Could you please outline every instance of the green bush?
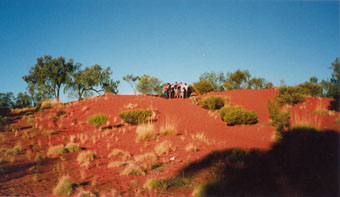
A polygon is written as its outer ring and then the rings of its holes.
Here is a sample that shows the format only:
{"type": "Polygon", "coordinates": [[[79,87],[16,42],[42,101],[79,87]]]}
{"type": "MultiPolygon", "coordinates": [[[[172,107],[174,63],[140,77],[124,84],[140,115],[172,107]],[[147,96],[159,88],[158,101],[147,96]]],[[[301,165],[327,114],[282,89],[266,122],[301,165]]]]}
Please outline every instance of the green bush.
{"type": "Polygon", "coordinates": [[[296,124],[298,125],[293,125],[291,129],[292,130],[309,130],[318,131],[322,131],[317,128],[311,125],[307,124],[296,124]]]}
{"type": "Polygon", "coordinates": [[[274,136],[275,141],[281,141],[283,138],[283,133],[278,131],[275,131],[274,136]]]}
{"type": "Polygon", "coordinates": [[[335,122],[336,124],[340,124],[340,118],[336,118],[335,122]]]}
{"type": "Polygon", "coordinates": [[[329,115],[329,112],[326,110],[316,110],[312,113],[315,115],[329,115]]]}
{"type": "Polygon", "coordinates": [[[54,188],[53,193],[55,195],[71,195],[74,191],[74,185],[75,185],[72,180],[69,176],[64,176],[60,178],[59,181],[58,185],[54,188]]]}
{"type": "Polygon", "coordinates": [[[8,122],[8,118],[6,116],[2,117],[4,116],[0,116],[0,131],[1,131],[5,130],[6,127],[8,122]]]}
{"type": "Polygon", "coordinates": [[[222,97],[216,96],[212,96],[205,98],[198,101],[198,104],[202,106],[203,108],[211,110],[215,110],[219,109],[223,107],[225,103],[225,101],[222,97]]]}
{"type": "MultiPolygon", "coordinates": [[[[303,88],[296,86],[297,87],[289,86],[282,86],[278,88],[278,91],[276,99],[278,104],[281,106],[285,105],[286,104],[293,106],[294,105],[303,102],[305,97],[304,90],[303,88]]],[[[305,92],[306,94],[306,91],[305,92]]]]}
{"type": "Polygon", "coordinates": [[[233,163],[240,162],[244,163],[246,161],[248,154],[247,156],[247,152],[239,148],[234,148],[231,153],[228,157],[228,161],[232,162],[233,163]]]}
{"type": "Polygon", "coordinates": [[[301,88],[301,92],[306,95],[312,96],[313,97],[317,97],[322,95],[322,86],[320,84],[316,84],[311,82],[304,82],[306,83],[299,84],[298,87],[301,88]]]}
{"type": "Polygon", "coordinates": [[[195,90],[200,94],[204,94],[209,92],[214,91],[214,86],[209,82],[205,80],[202,80],[193,84],[195,90]]]}
{"type": "Polygon", "coordinates": [[[105,123],[106,123],[107,119],[107,117],[103,114],[102,113],[95,115],[91,116],[88,120],[88,122],[90,125],[94,125],[94,126],[98,127],[105,123]]]}
{"type": "Polygon", "coordinates": [[[282,132],[285,128],[289,128],[290,122],[289,124],[290,117],[290,113],[288,112],[281,112],[278,105],[275,101],[268,101],[267,105],[268,111],[270,115],[271,120],[272,120],[271,124],[276,127],[276,131],[282,132]]]}
{"type": "Polygon", "coordinates": [[[129,124],[135,125],[145,123],[147,122],[147,117],[150,117],[152,114],[152,112],[148,110],[135,110],[131,111],[124,111],[119,113],[119,117],[124,120],[124,122],[128,123],[129,124]]]}
{"type": "Polygon", "coordinates": [[[222,107],[220,110],[220,115],[222,119],[226,122],[228,126],[230,126],[242,124],[256,124],[257,122],[258,115],[257,113],[253,111],[249,111],[244,109],[240,107],[222,107]]]}
{"type": "Polygon", "coordinates": [[[170,188],[178,187],[190,184],[191,182],[192,181],[188,179],[183,177],[177,177],[179,176],[164,180],[160,179],[151,179],[146,182],[143,187],[148,190],[166,190],[170,188]]]}
{"type": "Polygon", "coordinates": [[[81,146],[80,148],[79,144],[73,143],[68,143],[65,148],[69,151],[67,152],[80,152],[81,150],[81,146]]]}

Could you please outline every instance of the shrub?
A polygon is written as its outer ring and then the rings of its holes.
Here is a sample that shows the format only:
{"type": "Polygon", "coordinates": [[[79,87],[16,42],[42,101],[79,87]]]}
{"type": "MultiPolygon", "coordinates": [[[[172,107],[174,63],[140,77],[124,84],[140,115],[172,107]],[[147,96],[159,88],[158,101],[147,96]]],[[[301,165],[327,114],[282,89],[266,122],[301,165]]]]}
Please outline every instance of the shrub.
{"type": "Polygon", "coordinates": [[[211,97],[207,97],[198,101],[198,104],[202,106],[203,108],[211,110],[217,110],[223,107],[225,103],[225,101],[222,97],[216,96],[209,96],[211,97]]]}
{"type": "Polygon", "coordinates": [[[53,107],[54,105],[50,99],[46,99],[42,100],[41,104],[40,109],[48,109],[53,107]]]}
{"type": "Polygon", "coordinates": [[[289,124],[290,117],[290,113],[288,112],[281,112],[278,105],[275,101],[268,101],[267,106],[269,114],[272,121],[271,125],[275,126],[276,130],[277,131],[281,132],[282,131],[286,128],[289,128],[290,122],[289,124]]]}
{"type": "Polygon", "coordinates": [[[277,141],[281,141],[283,139],[283,135],[282,132],[276,131],[275,130],[274,136],[274,140],[277,141]]]}
{"type": "Polygon", "coordinates": [[[89,191],[86,191],[82,189],[80,189],[80,192],[75,196],[78,197],[96,197],[97,195],[89,191]]]}
{"type": "Polygon", "coordinates": [[[296,124],[298,125],[293,125],[291,129],[292,130],[309,130],[318,131],[322,131],[313,126],[308,124],[296,124]]]}
{"type": "Polygon", "coordinates": [[[56,154],[60,154],[67,153],[68,151],[64,146],[62,143],[61,145],[53,146],[49,147],[47,154],[47,155],[56,154]]]}
{"type": "Polygon", "coordinates": [[[222,119],[226,122],[228,126],[231,126],[241,124],[253,124],[257,123],[258,114],[257,113],[253,111],[249,111],[244,109],[240,107],[222,107],[220,110],[220,115],[222,119]]]}
{"type": "Polygon", "coordinates": [[[24,150],[23,147],[22,147],[20,142],[19,142],[13,147],[12,151],[13,149],[14,154],[18,154],[24,150]]]}
{"type": "Polygon", "coordinates": [[[110,162],[108,165],[108,168],[122,167],[128,165],[128,163],[127,162],[119,161],[113,161],[114,162],[110,162]]]}
{"type": "Polygon", "coordinates": [[[282,86],[278,88],[278,91],[276,99],[280,107],[286,104],[293,106],[294,105],[300,103],[304,101],[305,95],[303,94],[303,90],[301,87],[295,86],[297,87],[289,86],[282,86]]]}
{"type": "Polygon", "coordinates": [[[164,126],[161,126],[160,130],[160,134],[164,136],[169,135],[171,135],[176,136],[178,133],[176,126],[176,124],[172,121],[171,121],[168,119],[167,118],[164,126]]]}
{"type": "Polygon", "coordinates": [[[142,155],[137,155],[134,157],[136,162],[140,164],[144,169],[152,169],[154,165],[159,164],[157,163],[158,159],[157,157],[154,153],[150,152],[149,153],[141,154],[142,155]]]}
{"type": "Polygon", "coordinates": [[[34,161],[39,161],[46,158],[44,157],[46,156],[44,156],[39,153],[37,153],[35,157],[34,161]]]}
{"type": "Polygon", "coordinates": [[[329,115],[329,112],[326,110],[316,110],[312,113],[315,115],[329,115]]]}
{"type": "Polygon", "coordinates": [[[156,138],[155,129],[153,124],[145,124],[137,126],[136,131],[137,135],[136,140],[136,142],[138,142],[153,138],[156,138]]]}
{"type": "Polygon", "coordinates": [[[164,190],[166,189],[166,185],[163,180],[159,179],[149,179],[149,181],[148,179],[144,185],[143,184],[144,189],[146,189],[150,191],[155,189],[160,188],[164,190]]]}
{"type": "Polygon", "coordinates": [[[139,167],[137,166],[129,166],[127,167],[122,171],[120,175],[124,175],[137,176],[141,175],[145,176],[146,174],[146,172],[139,167]]]}
{"type": "Polygon", "coordinates": [[[89,116],[88,122],[90,125],[94,125],[94,126],[98,127],[105,123],[106,123],[107,119],[107,117],[103,114],[99,113],[101,114],[94,115],[90,117],[89,116]]]}
{"type": "Polygon", "coordinates": [[[247,158],[247,152],[243,150],[238,148],[233,148],[235,149],[232,149],[231,153],[228,157],[228,161],[233,162],[231,163],[241,162],[245,162],[245,161],[247,158]]]}
{"type": "Polygon", "coordinates": [[[321,96],[322,94],[322,86],[320,84],[316,84],[311,82],[304,82],[306,83],[299,84],[297,87],[301,88],[301,90],[303,94],[308,95],[314,97],[321,96]]]}
{"type": "Polygon", "coordinates": [[[206,135],[202,132],[201,133],[197,133],[194,135],[192,135],[192,139],[195,140],[200,141],[208,145],[211,144],[210,140],[208,139],[206,135]]]}
{"type": "Polygon", "coordinates": [[[78,163],[82,166],[88,167],[93,160],[94,160],[96,156],[95,152],[91,151],[83,151],[85,152],[80,152],[77,158],[78,163]]]}
{"type": "Polygon", "coordinates": [[[0,158],[0,164],[5,162],[7,161],[3,158],[0,158]]]}
{"type": "Polygon", "coordinates": [[[185,147],[186,152],[187,151],[197,152],[199,150],[195,144],[191,143],[189,144],[185,147]]]}
{"type": "Polygon", "coordinates": [[[114,156],[122,156],[124,160],[127,158],[131,157],[131,154],[129,152],[119,149],[115,149],[107,156],[110,158],[114,156]]]}
{"type": "Polygon", "coordinates": [[[161,190],[166,190],[172,187],[179,187],[188,184],[192,183],[191,182],[189,179],[182,177],[173,177],[175,178],[165,179],[167,180],[155,179],[151,179],[147,180],[143,187],[148,190],[152,190],[156,189],[161,190]]]}
{"type": "Polygon", "coordinates": [[[66,150],[67,148],[68,152],[80,152],[81,150],[80,146],[78,145],[80,144],[74,143],[68,143],[66,146],[66,150]]]}
{"type": "Polygon", "coordinates": [[[65,175],[60,178],[58,183],[56,187],[54,188],[53,193],[55,195],[71,195],[74,191],[74,184],[72,180],[69,176],[65,175]]]}
{"type": "Polygon", "coordinates": [[[214,86],[209,82],[205,80],[202,80],[193,84],[195,90],[200,94],[204,94],[209,92],[214,91],[214,86]]]}
{"type": "Polygon", "coordinates": [[[336,118],[335,122],[336,124],[340,124],[340,118],[336,118]]]}
{"type": "Polygon", "coordinates": [[[127,122],[126,123],[134,125],[146,123],[147,121],[147,117],[150,117],[152,114],[152,112],[148,110],[134,110],[132,111],[124,111],[120,113],[119,112],[119,117],[125,121],[123,122],[127,122]]]}
{"type": "Polygon", "coordinates": [[[158,144],[155,148],[155,153],[158,155],[166,154],[167,155],[169,153],[172,146],[172,143],[170,141],[166,140],[167,141],[163,141],[163,142],[158,144]]]}
{"type": "Polygon", "coordinates": [[[8,122],[8,118],[5,116],[1,116],[0,114],[0,131],[6,130],[5,129],[6,127],[8,122]]]}

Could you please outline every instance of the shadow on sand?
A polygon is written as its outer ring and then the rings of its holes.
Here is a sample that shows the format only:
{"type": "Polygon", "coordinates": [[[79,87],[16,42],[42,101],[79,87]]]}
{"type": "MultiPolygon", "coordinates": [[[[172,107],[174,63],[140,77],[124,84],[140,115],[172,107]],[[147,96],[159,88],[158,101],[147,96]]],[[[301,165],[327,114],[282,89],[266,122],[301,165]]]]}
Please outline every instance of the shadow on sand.
{"type": "Polygon", "coordinates": [[[200,188],[202,196],[297,196],[339,196],[339,133],[332,131],[318,131],[311,129],[296,129],[283,133],[283,139],[277,143],[268,151],[250,150],[252,151],[244,151],[240,149],[236,149],[214,152],[208,155],[204,158],[183,168],[179,173],[187,177],[191,177],[205,169],[211,172],[212,182],[200,188]]]}

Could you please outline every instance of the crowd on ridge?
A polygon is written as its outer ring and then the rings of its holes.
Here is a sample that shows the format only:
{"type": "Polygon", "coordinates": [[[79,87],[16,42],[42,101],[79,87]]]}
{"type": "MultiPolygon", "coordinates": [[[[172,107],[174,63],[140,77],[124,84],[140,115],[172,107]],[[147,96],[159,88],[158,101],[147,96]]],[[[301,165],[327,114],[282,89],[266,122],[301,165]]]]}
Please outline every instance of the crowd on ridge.
{"type": "Polygon", "coordinates": [[[171,98],[180,98],[182,99],[190,97],[191,92],[189,90],[187,83],[185,83],[183,84],[182,82],[178,83],[176,82],[171,84],[169,83],[165,84],[163,87],[163,94],[164,98],[168,99],[171,98]]]}

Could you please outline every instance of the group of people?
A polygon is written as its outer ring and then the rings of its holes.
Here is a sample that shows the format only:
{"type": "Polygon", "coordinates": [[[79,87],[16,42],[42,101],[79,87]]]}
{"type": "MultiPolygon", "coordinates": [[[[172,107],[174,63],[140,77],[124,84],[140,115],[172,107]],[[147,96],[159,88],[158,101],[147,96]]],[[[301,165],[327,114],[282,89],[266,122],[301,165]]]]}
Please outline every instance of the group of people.
{"type": "Polygon", "coordinates": [[[163,87],[163,94],[164,98],[168,99],[171,98],[182,98],[182,99],[186,98],[190,96],[190,92],[188,91],[188,87],[187,83],[185,83],[183,84],[182,82],[178,83],[176,82],[171,84],[169,83],[165,84],[163,87]]]}

